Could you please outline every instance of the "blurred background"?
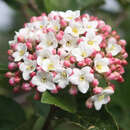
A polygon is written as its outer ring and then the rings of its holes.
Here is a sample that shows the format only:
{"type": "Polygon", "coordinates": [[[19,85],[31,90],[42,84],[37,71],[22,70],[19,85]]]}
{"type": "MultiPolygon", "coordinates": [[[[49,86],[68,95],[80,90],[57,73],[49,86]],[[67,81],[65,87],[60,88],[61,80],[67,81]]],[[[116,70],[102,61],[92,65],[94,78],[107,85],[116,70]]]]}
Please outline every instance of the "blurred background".
{"type": "MultiPolygon", "coordinates": [[[[44,12],[48,13],[52,10],[65,10],[69,9],[74,10],[80,9],[82,14],[86,12],[92,15],[97,16],[101,19],[103,19],[106,23],[111,25],[115,31],[116,29],[122,38],[127,40],[127,46],[126,48],[129,55],[130,55],[130,0],[0,0],[0,64],[7,64],[8,60],[7,59],[8,41],[13,39],[13,37],[15,33],[15,31],[17,31],[22,27],[24,23],[28,21],[31,16],[37,16],[44,12]]],[[[120,125],[120,130],[130,130],[130,59],[128,56],[127,60],[129,63],[125,70],[126,70],[126,73],[124,74],[125,82],[121,84],[117,83],[116,82],[116,87],[117,91],[115,93],[112,97],[112,101],[109,105],[109,108],[112,113],[120,125]]],[[[8,88],[4,86],[4,87],[0,85],[0,95],[12,96],[10,90],[8,90],[8,88]]],[[[72,126],[67,126],[66,125],[65,130],[73,130],[72,126]]],[[[62,125],[62,130],[63,130],[63,126],[62,125]]],[[[58,129],[61,130],[61,128],[58,129]]]]}

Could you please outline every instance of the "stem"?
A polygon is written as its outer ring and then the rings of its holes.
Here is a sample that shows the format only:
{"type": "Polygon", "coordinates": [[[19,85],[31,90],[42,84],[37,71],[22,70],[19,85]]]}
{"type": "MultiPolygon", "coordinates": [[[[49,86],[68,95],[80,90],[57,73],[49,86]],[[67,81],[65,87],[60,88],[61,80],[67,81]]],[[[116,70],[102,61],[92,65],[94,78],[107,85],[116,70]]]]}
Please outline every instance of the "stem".
{"type": "Polygon", "coordinates": [[[51,106],[50,111],[43,126],[42,129],[43,130],[47,130],[51,129],[52,130],[51,127],[51,121],[53,117],[54,111],[55,113],[56,107],[55,106],[51,106]]]}

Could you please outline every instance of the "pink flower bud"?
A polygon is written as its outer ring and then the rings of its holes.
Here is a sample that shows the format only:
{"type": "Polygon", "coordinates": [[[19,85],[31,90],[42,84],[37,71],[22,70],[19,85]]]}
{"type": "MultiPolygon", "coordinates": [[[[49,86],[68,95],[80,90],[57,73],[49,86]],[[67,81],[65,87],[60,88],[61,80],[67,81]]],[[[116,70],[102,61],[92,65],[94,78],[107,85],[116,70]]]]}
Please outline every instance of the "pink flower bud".
{"type": "Polygon", "coordinates": [[[37,17],[33,16],[30,20],[31,24],[33,22],[35,22],[37,21],[37,17]]]}
{"type": "Polygon", "coordinates": [[[76,87],[74,86],[73,86],[69,89],[69,93],[74,96],[77,95],[78,92],[76,87]]]}
{"type": "Polygon", "coordinates": [[[57,40],[60,40],[58,41],[62,40],[64,33],[65,32],[61,31],[56,35],[57,40]]]}
{"type": "Polygon", "coordinates": [[[91,99],[88,99],[85,103],[86,107],[90,109],[93,107],[93,101],[92,103],[91,99]]]}
{"type": "Polygon", "coordinates": [[[28,42],[26,42],[26,45],[29,50],[33,49],[32,48],[32,43],[28,42]]]}
{"type": "Polygon", "coordinates": [[[53,55],[56,55],[56,49],[53,49],[52,52],[53,55]]]}
{"type": "Polygon", "coordinates": [[[81,42],[84,40],[81,38],[79,38],[77,42],[79,45],[80,43],[81,42]]]}
{"type": "Polygon", "coordinates": [[[22,87],[22,90],[26,91],[30,91],[31,89],[30,84],[28,83],[23,83],[21,89],[22,87]]]}
{"type": "Polygon", "coordinates": [[[31,78],[36,75],[36,72],[32,72],[31,74],[30,72],[30,76],[31,78]]]}
{"type": "Polygon", "coordinates": [[[64,63],[65,68],[66,67],[70,67],[70,61],[65,60],[64,63]]]}
{"type": "Polygon", "coordinates": [[[16,93],[18,93],[20,89],[20,86],[17,86],[13,88],[13,92],[16,93]]]}
{"type": "Polygon", "coordinates": [[[107,32],[111,32],[112,29],[110,25],[105,25],[106,29],[107,32]]]}
{"type": "Polygon", "coordinates": [[[37,92],[34,96],[34,100],[40,100],[40,94],[37,92]]]}
{"type": "Polygon", "coordinates": [[[121,63],[123,65],[127,65],[129,63],[125,60],[122,60],[121,63]]]}
{"type": "Polygon", "coordinates": [[[120,40],[119,43],[121,46],[126,46],[126,40],[120,40]]]}
{"type": "Polygon", "coordinates": [[[70,61],[72,64],[76,62],[76,60],[74,56],[70,56],[70,61]]]}
{"type": "Polygon", "coordinates": [[[67,22],[65,20],[61,19],[60,23],[62,27],[63,27],[67,26],[67,22]]]}
{"type": "Polygon", "coordinates": [[[94,89],[93,87],[93,93],[96,94],[100,94],[102,92],[103,88],[99,87],[95,87],[94,89]]]}
{"type": "Polygon", "coordinates": [[[13,54],[13,50],[9,49],[8,51],[8,55],[12,55],[13,54]]]}
{"type": "Polygon", "coordinates": [[[100,20],[99,22],[98,20],[98,27],[101,28],[105,26],[105,25],[104,21],[100,20]]]}
{"type": "Polygon", "coordinates": [[[99,82],[97,79],[95,79],[92,81],[92,85],[95,87],[98,86],[99,82]]]}
{"type": "Polygon", "coordinates": [[[80,67],[83,67],[85,64],[85,62],[83,61],[79,61],[77,65],[80,67]]]}
{"type": "Polygon", "coordinates": [[[58,93],[58,89],[56,88],[57,89],[51,90],[51,93],[56,94],[58,93]]]}
{"type": "Polygon", "coordinates": [[[12,62],[8,64],[8,69],[11,70],[15,70],[17,68],[17,64],[13,62],[12,62]]]}
{"type": "Polygon", "coordinates": [[[28,55],[28,59],[33,60],[33,56],[34,55],[30,54],[28,55]]]}
{"type": "Polygon", "coordinates": [[[92,62],[91,58],[85,58],[85,60],[84,60],[86,64],[86,65],[90,65],[92,62]]]}
{"type": "Polygon", "coordinates": [[[127,52],[126,54],[125,52],[123,55],[123,58],[127,58],[128,56],[127,52]]]}
{"type": "Polygon", "coordinates": [[[30,85],[33,89],[36,85],[34,85],[30,80],[30,85]]]}
{"type": "Polygon", "coordinates": [[[10,61],[10,62],[14,61],[14,58],[12,56],[8,56],[8,61],[10,61]]]}
{"type": "Polygon", "coordinates": [[[15,84],[14,76],[13,78],[12,76],[9,80],[9,84],[12,86],[16,85],[15,84]]]}
{"type": "Polygon", "coordinates": [[[17,77],[14,78],[15,83],[19,83],[21,79],[21,78],[17,76],[17,77]]]}
{"type": "Polygon", "coordinates": [[[5,77],[10,78],[15,75],[11,72],[6,72],[5,77]]]}
{"type": "Polygon", "coordinates": [[[112,34],[114,37],[117,33],[114,29],[111,34],[112,34]]]}
{"type": "Polygon", "coordinates": [[[17,37],[18,42],[22,42],[23,44],[24,40],[24,36],[20,35],[17,37]]]}

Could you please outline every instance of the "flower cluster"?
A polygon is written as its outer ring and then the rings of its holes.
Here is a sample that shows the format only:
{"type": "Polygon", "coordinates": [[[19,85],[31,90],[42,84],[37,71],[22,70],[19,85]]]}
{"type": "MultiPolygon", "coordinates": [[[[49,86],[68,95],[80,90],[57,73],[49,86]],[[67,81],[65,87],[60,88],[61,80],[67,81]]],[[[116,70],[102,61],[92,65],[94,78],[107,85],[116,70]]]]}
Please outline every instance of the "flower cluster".
{"type": "Polygon", "coordinates": [[[97,111],[101,108],[102,104],[107,104],[110,100],[110,95],[114,93],[114,86],[110,81],[115,80],[121,82],[125,81],[122,76],[124,72],[123,66],[127,64],[126,58],[128,56],[125,50],[126,41],[121,39],[120,38],[116,31],[112,29],[110,25],[105,24],[105,22],[93,16],[89,16],[88,14],[80,15],[80,11],[73,11],[69,10],[64,12],[53,11],[47,15],[44,13],[40,16],[36,17],[32,17],[29,23],[25,23],[23,28],[18,31],[14,37],[15,40],[9,41],[10,48],[8,52],[9,57],[8,58],[9,62],[8,67],[10,71],[5,74],[9,79],[9,84],[14,87],[15,92],[21,90],[29,91],[35,88],[36,92],[35,99],[38,99],[40,94],[48,90],[53,93],[58,93],[60,89],[65,89],[63,88],[68,87],[70,95],[76,95],[78,91],[84,94],[88,92],[93,96],[87,99],[86,104],[88,108],[92,108],[94,104],[97,111]],[[106,82],[106,86],[101,86],[100,82],[103,78],[106,82]]]}

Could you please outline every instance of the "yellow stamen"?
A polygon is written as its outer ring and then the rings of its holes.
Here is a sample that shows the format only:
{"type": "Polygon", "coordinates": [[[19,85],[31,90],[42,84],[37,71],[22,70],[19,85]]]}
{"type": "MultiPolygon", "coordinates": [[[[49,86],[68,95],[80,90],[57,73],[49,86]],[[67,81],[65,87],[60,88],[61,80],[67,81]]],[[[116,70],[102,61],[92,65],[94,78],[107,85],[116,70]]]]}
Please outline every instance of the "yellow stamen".
{"type": "Polygon", "coordinates": [[[48,41],[47,44],[49,46],[51,46],[53,43],[50,41],[48,41]]]}
{"type": "Polygon", "coordinates": [[[105,96],[103,95],[102,95],[98,97],[98,101],[99,101],[103,100],[105,96]]]}
{"type": "Polygon", "coordinates": [[[72,17],[68,17],[66,18],[72,20],[74,18],[72,17]]]}
{"type": "Polygon", "coordinates": [[[81,55],[82,57],[86,57],[87,55],[87,54],[84,50],[81,55]]]}
{"type": "Polygon", "coordinates": [[[82,74],[80,77],[80,81],[86,80],[85,79],[85,78],[82,74]]]}
{"type": "Polygon", "coordinates": [[[25,52],[24,50],[20,50],[19,52],[20,56],[23,56],[25,52]]]}
{"type": "Polygon", "coordinates": [[[54,64],[50,63],[48,66],[48,70],[53,70],[54,68],[54,64]]]}
{"type": "Polygon", "coordinates": [[[93,45],[94,43],[95,42],[91,40],[89,41],[88,42],[89,45],[93,45]]]}
{"type": "Polygon", "coordinates": [[[78,33],[78,29],[75,27],[71,30],[76,34],[78,33]]]}
{"type": "Polygon", "coordinates": [[[40,29],[44,28],[43,27],[43,25],[40,25],[40,29]]]}
{"type": "Polygon", "coordinates": [[[70,59],[70,56],[67,56],[63,59],[68,60],[70,59]]]}
{"type": "Polygon", "coordinates": [[[27,65],[27,70],[33,70],[35,68],[31,65],[29,65],[28,67],[27,65]]]}
{"type": "Polygon", "coordinates": [[[58,31],[58,26],[56,24],[54,27],[55,32],[56,31],[58,31]]]}
{"type": "Polygon", "coordinates": [[[69,41],[67,41],[66,44],[66,46],[71,46],[71,42],[69,41]]]}
{"type": "Polygon", "coordinates": [[[63,78],[66,78],[67,76],[66,72],[62,72],[61,74],[63,78]]]}
{"type": "Polygon", "coordinates": [[[97,63],[96,67],[98,70],[102,70],[102,65],[98,64],[97,63]]]}
{"type": "Polygon", "coordinates": [[[47,77],[42,77],[41,81],[44,83],[45,83],[47,79],[45,78],[47,77]]]}
{"type": "Polygon", "coordinates": [[[89,25],[86,27],[90,29],[90,28],[93,26],[89,25]]]}
{"type": "Polygon", "coordinates": [[[109,50],[111,51],[115,49],[115,46],[113,44],[109,50]]]}

